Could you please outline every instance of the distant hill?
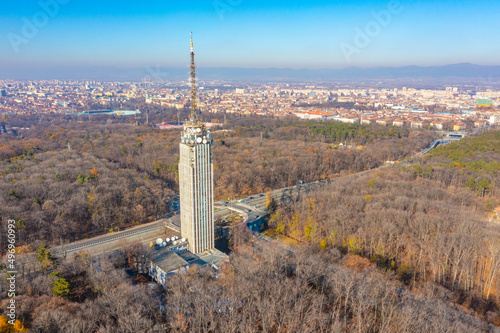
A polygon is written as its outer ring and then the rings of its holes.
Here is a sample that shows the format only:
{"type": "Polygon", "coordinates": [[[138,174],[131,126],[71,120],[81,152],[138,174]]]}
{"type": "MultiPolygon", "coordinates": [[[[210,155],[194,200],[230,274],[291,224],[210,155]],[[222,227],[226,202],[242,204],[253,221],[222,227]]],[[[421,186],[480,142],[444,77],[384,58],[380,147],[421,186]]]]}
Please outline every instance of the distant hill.
{"type": "MultiPolygon", "coordinates": [[[[352,67],[341,69],[301,69],[279,68],[241,68],[219,67],[205,67],[198,68],[200,80],[270,81],[308,81],[369,80],[428,79],[433,80],[454,79],[478,82],[484,85],[500,82],[500,66],[486,66],[467,63],[440,66],[430,66],[376,67],[372,68],[352,67]]],[[[165,67],[123,68],[108,66],[106,67],[80,67],[14,70],[10,69],[0,69],[0,79],[36,80],[51,79],[81,79],[111,81],[138,81],[145,77],[151,77],[151,80],[158,81],[164,80],[173,81],[186,80],[188,76],[188,69],[183,67],[165,67]]]]}

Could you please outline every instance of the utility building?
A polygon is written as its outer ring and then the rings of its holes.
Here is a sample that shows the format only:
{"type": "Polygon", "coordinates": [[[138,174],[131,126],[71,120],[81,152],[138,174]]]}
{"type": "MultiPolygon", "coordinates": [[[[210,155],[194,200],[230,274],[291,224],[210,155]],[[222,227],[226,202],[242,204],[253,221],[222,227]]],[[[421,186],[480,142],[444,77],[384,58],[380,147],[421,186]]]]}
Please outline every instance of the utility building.
{"type": "Polygon", "coordinates": [[[214,243],[213,168],[211,155],[212,138],[204,123],[198,118],[196,91],[196,76],[192,38],[191,41],[191,113],[189,121],[185,123],[181,135],[179,169],[181,233],[182,237],[187,239],[190,252],[197,254],[214,248],[214,243]]]}

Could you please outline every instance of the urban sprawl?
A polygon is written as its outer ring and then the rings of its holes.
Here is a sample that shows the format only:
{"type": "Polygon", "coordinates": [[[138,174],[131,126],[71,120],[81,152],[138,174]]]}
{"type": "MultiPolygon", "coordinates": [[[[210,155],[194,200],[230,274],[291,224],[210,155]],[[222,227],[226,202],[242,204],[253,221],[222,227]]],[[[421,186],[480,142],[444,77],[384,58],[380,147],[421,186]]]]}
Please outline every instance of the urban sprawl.
{"type": "MultiPolygon", "coordinates": [[[[293,115],[305,119],[404,127],[459,131],[495,125],[500,122],[500,91],[493,89],[473,89],[461,87],[445,87],[433,89],[397,88],[383,89],[325,86],[290,83],[252,85],[218,82],[200,82],[198,89],[198,107],[204,112],[288,116],[293,115]]],[[[137,114],[141,110],[123,110],[123,106],[137,105],[143,103],[181,110],[189,108],[189,85],[185,82],[178,83],[128,82],[63,81],[56,80],[46,81],[0,81],[0,111],[2,115],[59,113],[66,114],[86,114],[92,106],[99,111],[123,115],[137,114]]]]}

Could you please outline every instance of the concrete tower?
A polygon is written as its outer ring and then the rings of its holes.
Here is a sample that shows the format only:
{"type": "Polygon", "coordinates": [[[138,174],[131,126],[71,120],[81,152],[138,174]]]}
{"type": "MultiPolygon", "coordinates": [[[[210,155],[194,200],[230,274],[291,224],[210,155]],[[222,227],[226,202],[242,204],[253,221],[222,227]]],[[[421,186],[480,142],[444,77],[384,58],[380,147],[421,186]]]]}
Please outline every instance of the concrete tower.
{"type": "Polygon", "coordinates": [[[196,77],[192,36],[191,39],[191,113],[189,121],[184,124],[184,128],[181,134],[179,170],[180,193],[181,235],[189,241],[189,250],[195,254],[203,252],[214,248],[213,170],[211,154],[212,138],[204,123],[199,118],[197,110],[196,85],[196,77]]]}

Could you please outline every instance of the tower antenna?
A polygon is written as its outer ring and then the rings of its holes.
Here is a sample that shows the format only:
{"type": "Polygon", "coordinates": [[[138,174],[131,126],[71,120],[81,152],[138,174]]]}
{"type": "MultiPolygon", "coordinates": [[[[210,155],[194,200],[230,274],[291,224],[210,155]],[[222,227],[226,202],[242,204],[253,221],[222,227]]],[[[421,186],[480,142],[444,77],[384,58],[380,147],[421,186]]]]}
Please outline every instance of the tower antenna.
{"type": "Polygon", "coordinates": [[[196,67],[194,57],[193,40],[192,35],[192,31],[191,34],[191,62],[190,66],[191,72],[190,70],[191,84],[191,92],[190,101],[191,106],[190,121],[195,124],[198,124],[200,120],[197,113],[197,106],[196,83],[196,67]]]}

